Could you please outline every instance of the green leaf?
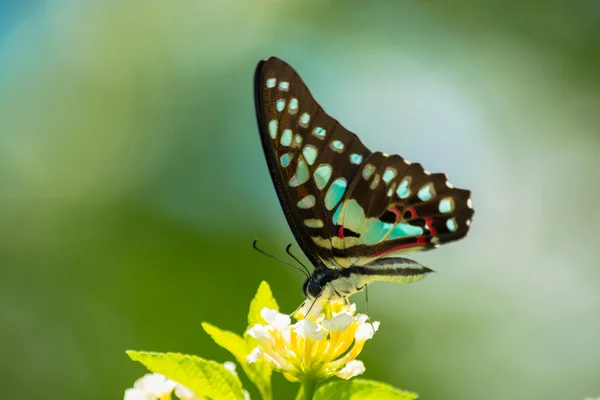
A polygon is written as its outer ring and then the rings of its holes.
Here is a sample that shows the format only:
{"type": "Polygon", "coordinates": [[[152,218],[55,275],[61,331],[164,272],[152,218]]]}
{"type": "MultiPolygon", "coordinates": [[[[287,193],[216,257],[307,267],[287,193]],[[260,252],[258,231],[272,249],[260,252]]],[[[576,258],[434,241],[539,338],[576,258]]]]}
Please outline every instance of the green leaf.
{"type": "Polygon", "coordinates": [[[203,329],[207,332],[218,345],[226,349],[233,355],[248,377],[257,387],[262,395],[263,399],[268,400],[272,400],[271,383],[271,374],[272,368],[268,362],[261,360],[251,364],[247,362],[246,357],[254,348],[257,344],[244,339],[238,334],[231,332],[222,330],[208,323],[203,322],[202,325],[203,329]]]}
{"type": "Polygon", "coordinates": [[[320,386],[314,396],[314,400],[413,400],[418,398],[417,394],[400,390],[386,384],[374,381],[366,380],[354,379],[349,381],[339,381],[333,382],[320,386]]]}
{"type": "Polygon", "coordinates": [[[275,310],[279,310],[278,304],[273,296],[270,288],[267,282],[263,281],[260,284],[256,294],[254,298],[252,299],[248,315],[248,327],[252,327],[256,324],[260,324],[262,325],[266,323],[260,315],[261,310],[266,307],[275,310]]]}
{"type": "Polygon", "coordinates": [[[229,371],[221,364],[214,361],[206,360],[199,357],[177,353],[160,353],[148,352],[126,351],[130,358],[141,363],[151,371],[161,374],[187,387],[200,396],[208,397],[214,400],[244,400],[244,396],[239,378],[229,371]]]}

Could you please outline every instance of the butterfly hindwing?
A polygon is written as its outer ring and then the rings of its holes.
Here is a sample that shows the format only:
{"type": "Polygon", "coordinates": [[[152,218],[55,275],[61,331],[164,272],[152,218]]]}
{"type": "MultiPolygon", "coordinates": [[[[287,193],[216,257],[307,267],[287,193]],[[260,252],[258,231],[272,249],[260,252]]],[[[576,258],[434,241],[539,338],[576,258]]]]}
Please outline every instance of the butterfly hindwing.
{"type": "Polygon", "coordinates": [[[340,207],[340,214],[336,222],[338,226],[344,226],[343,237],[338,234],[338,238],[333,241],[341,251],[336,251],[336,259],[342,266],[365,265],[376,259],[413,251],[432,249],[444,243],[459,239],[466,235],[473,214],[469,191],[454,188],[448,181],[445,174],[431,174],[416,163],[411,164],[399,156],[386,156],[380,153],[373,153],[372,157],[367,160],[360,175],[354,181],[352,187],[340,207]]]}
{"type": "Polygon", "coordinates": [[[411,163],[400,156],[369,151],[355,134],[347,130],[325,112],[314,99],[297,73],[286,63],[276,58],[271,58],[257,65],[255,76],[255,98],[257,118],[263,146],[270,172],[284,212],[298,243],[315,267],[341,268],[364,267],[380,268],[380,264],[391,271],[397,263],[387,259],[401,253],[434,248],[440,244],[460,239],[466,235],[473,213],[469,191],[455,188],[448,182],[445,174],[431,174],[418,163],[411,163]]]}

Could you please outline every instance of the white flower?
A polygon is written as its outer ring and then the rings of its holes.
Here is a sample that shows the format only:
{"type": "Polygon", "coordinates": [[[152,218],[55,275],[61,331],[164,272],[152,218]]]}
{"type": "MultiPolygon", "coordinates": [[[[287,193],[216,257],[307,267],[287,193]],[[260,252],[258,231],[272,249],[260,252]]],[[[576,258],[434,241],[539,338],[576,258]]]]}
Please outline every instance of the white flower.
{"type": "MultiPolygon", "coordinates": [[[[265,359],[277,370],[281,371],[289,381],[298,381],[307,376],[315,377],[320,381],[335,375],[348,379],[364,372],[365,368],[363,363],[356,360],[367,340],[372,338],[379,326],[379,322],[367,323],[367,315],[357,314],[355,306],[322,302],[320,308],[325,312],[312,318],[299,319],[295,324],[291,324],[291,320],[288,316],[266,308],[260,312],[267,325],[255,325],[246,332],[259,341],[259,345],[246,357],[249,363],[255,362],[259,359],[265,359]]],[[[306,315],[301,309],[300,315],[306,315]]]]}
{"type": "Polygon", "coordinates": [[[309,339],[314,341],[322,339],[326,336],[325,332],[321,331],[316,323],[308,319],[303,319],[294,324],[296,333],[300,336],[306,339],[309,339]]]}
{"type": "Polygon", "coordinates": [[[174,391],[175,395],[181,400],[201,400],[202,398],[196,394],[191,390],[183,385],[177,384],[174,391]]]}
{"type": "Polygon", "coordinates": [[[364,323],[360,326],[357,329],[355,333],[355,339],[358,340],[366,340],[371,339],[376,331],[378,330],[379,326],[379,322],[375,321],[377,322],[371,323],[364,323]]]}
{"type": "Polygon", "coordinates": [[[322,324],[324,328],[331,332],[334,331],[341,332],[345,330],[349,325],[355,321],[355,318],[350,314],[344,312],[337,315],[329,320],[322,320],[322,324]]]}
{"type": "Polygon", "coordinates": [[[136,389],[130,389],[132,388],[125,390],[124,400],[152,400],[156,399],[156,396],[152,394],[142,390],[136,389]]]}
{"type": "Polygon", "coordinates": [[[260,340],[269,338],[269,334],[268,327],[258,324],[256,324],[246,332],[254,338],[260,340]]]}
{"type": "Polygon", "coordinates": [[[234,363],[230,361],[227,361],[223,363],[223,366],[234,375],[237,376],[236,367],[235,363],[234,363]]]}
{"type": "Polygon", "coordinates": [[[288,315],[279,313],[278,311],[270,309],[265,307],[261,310],[260,314],[263,319],[271,326],[278,330],[281,330],[288,326],[291,322],[291,318],[288,315]]]}
{"type": "Polygon", "coordinates": [[[153,373],[151,374],[147,374],[140,378],[134,383],[134,387],[125,391],[124,400],[159,400],[165,398],[170,398],[171,393],[174,391],[177,396],[182,400],[201,400],[201,398],[189,389],[171,380],[160,374],[153,373]]]}
{"type": "Polygon", "coordinates": [[[159,374],[153,373],[151,374],[147,374],[135,381],[133,389],[127,389],[124,398],[126,400],[152,400],[157,399],[163,396],[168,395],[172,392],[176,385],[176,383],[159,374]]]}
{"type": "Polygon", "coordinates": [[[249,363],[253,363],[257,361],[263,354],[263,352],[261,348],[259,347],[257,347],[253,349],[253,350],[247,357],[246,355],[246,359],[249,363]]]}
{"type": "Polygon", "coordinates": [[[347,363],[341,370],[336,373],[337,376],[343,379],[347,380],[360,374],[364,373],[366,369],[362,361],[356,360],[352,360],[347,363]]]}

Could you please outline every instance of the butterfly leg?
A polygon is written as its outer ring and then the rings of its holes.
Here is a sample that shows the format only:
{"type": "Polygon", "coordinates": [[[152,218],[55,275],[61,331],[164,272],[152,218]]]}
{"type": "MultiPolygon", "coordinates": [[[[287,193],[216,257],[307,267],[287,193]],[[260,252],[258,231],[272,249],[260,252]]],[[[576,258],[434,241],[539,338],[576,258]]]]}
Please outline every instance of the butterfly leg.
{"type": "Polygon", "coordinates": [[[368,285],[365,284],[364,289],[365,287],[365,309],[367,316],[367,320],[371,326],[373,333],[375,333],[375,329],[372,322],[369,314],[368,305],[368,285]]]}
{"type": "Polygon", "coordinates": [[[370,318],[368,308],[368,285],[365,284],[364,289],[365,287],[365,307],[367,316],[370,321],[370,318]]]}

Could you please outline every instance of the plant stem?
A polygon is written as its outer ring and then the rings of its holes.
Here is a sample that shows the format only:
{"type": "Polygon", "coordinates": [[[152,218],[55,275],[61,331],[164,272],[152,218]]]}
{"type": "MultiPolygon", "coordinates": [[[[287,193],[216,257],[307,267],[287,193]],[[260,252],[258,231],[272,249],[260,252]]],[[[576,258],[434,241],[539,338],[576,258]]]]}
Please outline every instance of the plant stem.
{"type": "Polygon", "coordinates": [[[311,400],[313,399],[317,384],[317,381],[311,377],[307,377],[302,381],[302,385],[303,399],[306,400],[311,400]]]}

